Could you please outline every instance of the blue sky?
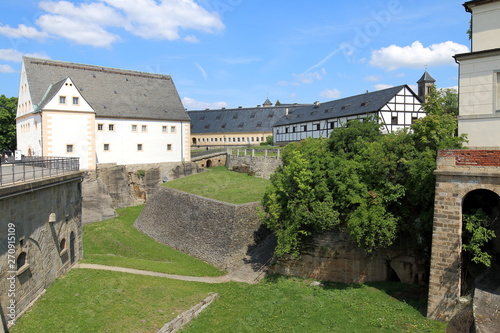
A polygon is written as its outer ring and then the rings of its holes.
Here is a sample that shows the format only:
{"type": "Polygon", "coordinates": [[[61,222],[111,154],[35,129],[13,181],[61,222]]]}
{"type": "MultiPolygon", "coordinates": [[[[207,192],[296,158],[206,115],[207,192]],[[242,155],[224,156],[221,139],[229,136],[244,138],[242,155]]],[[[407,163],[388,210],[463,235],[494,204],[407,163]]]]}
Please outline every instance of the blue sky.
{"type": "Polygon", "coordinates": [[[470,43],[466,34],[470,15],[463,10],[462,1],[368,0],[348,1],[314,0],[92,0],[84,1],[0,0],[0,94],[17,97],[22,55],[171,75],[186,109],[250,107],[263,103],[267,97],[273,102],[302,103],[322,102],[402,84],[414,87],[426,67],[440,88],[456,87],[458,83],[458,68],[451,55],[470,51],[470,43]]]}

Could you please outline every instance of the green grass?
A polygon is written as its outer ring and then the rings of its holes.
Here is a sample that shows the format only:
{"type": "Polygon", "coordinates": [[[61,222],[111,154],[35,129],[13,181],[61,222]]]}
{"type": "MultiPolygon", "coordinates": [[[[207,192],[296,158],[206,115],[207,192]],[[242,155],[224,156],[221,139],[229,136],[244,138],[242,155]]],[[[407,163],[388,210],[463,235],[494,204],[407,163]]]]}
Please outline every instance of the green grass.
{"type": "MultiPolygon", "coordinates": [[[[204,332],[332,332],[444,332],[446,324],[426,319],[417,309],[390,296],[382,290],[366,285],[327,284],[323,287],[314,287],[299,279],[290,279],[279,277],[257,285],[247,285],[232,283],[226,284],[219,287],[220,298],[215,302],[181,332],[185,333],[204,332]]],[[[405,290],[408,286],[392,283],[392,289],[405,290]]]]}
{"type": "Polygon", "coordinates": [[[154,333],[165,324],[209,295],[210,285],[145,276],[114,272],[82,269],[73,269],[64,276],[55,281],[29,311],[24,314],[10,331],[12,333],[66,333],[109,333],[146,332],[154,333]]]}
{"type": "Polygon", "coordinates": [[[117,210],[119,216],[109,220],[84,226],[83,230],[84,258],[81,262],[139,269],[172,274],[195,276],[221,276],[223,272],[200,260],[155,241],[148,236],[138,231],[133,224],[144,206],[136,206],[117,210]]]}
{"type": "Polygon", "coordinates": [[[209,198],[234,204],[240,204],[254,202],[261,200],[267,186],[270,182],[265,179],[250,176],[245,174],[229,171],[223,166],[211,168],[206,172],[179,179],[163,184],[163,186],[202,196],[209,198]]]}
{"type": "Polygon", "coordinates": [[[240,283],[207,284],[105,271],[74,269],[49,287],[47,291],[40,299],[18,322],[11,331],[12,333],[45,332],[71,333],[104,332],[109,333],[148,332],[154,333],[166,323],[215,291],[221,296],[183,330],[184,333],[204,332],[350,332],[445,332],[446,324],[426,319],[418,310],[411,306],[413,300],[401,301],[401,296],[418,287],[389,282],[366,285],[327,284],[323,287],[310,286],[308,281],[295,278],[271,277],[256,286],[240,283]],[[398,300],[387,294],[399,294],[398,300]]]}

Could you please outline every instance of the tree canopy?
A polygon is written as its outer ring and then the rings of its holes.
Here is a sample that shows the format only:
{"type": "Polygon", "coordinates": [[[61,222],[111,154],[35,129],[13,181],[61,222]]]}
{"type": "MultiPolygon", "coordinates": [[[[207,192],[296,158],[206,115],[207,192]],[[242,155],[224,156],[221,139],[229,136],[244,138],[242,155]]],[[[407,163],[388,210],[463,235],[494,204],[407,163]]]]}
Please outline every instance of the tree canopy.
{"type": "Polygon", "coordinates": [[[264,196],[262,218],[265,224],[276,233],[278,238],[277,255],[289,254],[298,255],[304,240],[315,234],[330,230],[346,230],[355,242],[369,252],[392,244],[398,239],[404,239],[406,244],[425,252],[430,248],[434,199],[436,158],[438,149],[459,149],[467,138],[456,136],[457,123],[454,99],[458,95],[451,90],[444,92],[433,89],[430,97],[424,106],[428,115],[416,121],[409,130],[402,130],[395,133],[383,134],[376,119],[349,122],[348,126],[334,130],[328,139],[309,139],[288,145],[283,152],[283,166],[271,177],[271,183],[264,196]]]}
{"type": "Polygon", "coordinates": [[[14,97],[8,98],[4,95],[0,95],[0,150],[8,150],[13,151],[16,147],[16,114],[18,98],[14,97]]]}

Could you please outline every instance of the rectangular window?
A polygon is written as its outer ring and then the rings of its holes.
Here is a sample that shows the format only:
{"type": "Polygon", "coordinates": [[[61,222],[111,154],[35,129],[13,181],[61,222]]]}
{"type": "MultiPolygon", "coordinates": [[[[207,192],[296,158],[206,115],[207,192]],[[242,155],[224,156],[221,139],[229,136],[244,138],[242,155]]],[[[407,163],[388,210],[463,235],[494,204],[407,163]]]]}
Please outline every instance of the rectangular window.
{"type": "Polygon", "coordinates": [[[131,131],[133,132],[137,132],[137,125],[133,124],[132,126],[131,124],[131,131]]]}
{"type": "Polygon", "coordinates": [[[391,119],[391,124],[393,125],[397,125],[398,123],[398,117],[396,116],[392,116],[391,119]]]}
{"type": "Polygon", "coordinates": [[[315,130],[320,130],[320,124],[318,123],[319,124],[315,124],[313,125],[315,130]]]}
{"type": "Polygon", "coordinates": [[[73,97],[73,105],[79,105],[79,97],[73,97]]]}
{"type": "Polygon", "coordinates": [[[176,126],[171,126],[171,131],[169,132],[173,133],[176,133],[176,126]]]}
{"type": "Polygon", "coordinates": [[[114,124],[109,124],[108,126],[108,130],[111,132],[114,131],[114,124]]]}
{"type": "Polygon", "coordinates": [[[167,126],[162,126],[162,133],[166,133],[167,131],[167,126]]]}
{"type": "Polygon", "coordinates": [[[141,144],[137,144],[137,151],[143,151],[143,145],[141,144]]]}
{"type": "Polygon", "coordinates": [[[411,118],[411,123],[414,124],[418,119],[418,117],[414,116],[411,118]]]}
{"type": "Polygon", "coordinates": [[[59,96],[59,103],[62,104],[66,104],[66,96],[59,96]]]}
{"type": "Polygon", "coordinates": [[[66,152],[69,153],[73,153],[73,146],[72,144],[68,144],[67,146],[66,144],[66,152]]]}
{"type": "Polygon", "coordinates": [[[97,127],[98,132],[99,131],[103,131],[104,124],[98,124],[97,127]]]}
{"type": "Polygon", "coordinates": [[[104,144],[103,147],[104,152],[105,151],[109,151],[110,149],[109,148],[109,144],[104,144]]]}
{"type": "Polygon", "coordinates": [[[147,125],[142,125],[141,128],[141,132],[147,132],[147,125]]]}
{"type": "Polygon", "coordinates": [[[167,144],[167,151],[171,151],[172,149],[172,144],[167,144]]]}

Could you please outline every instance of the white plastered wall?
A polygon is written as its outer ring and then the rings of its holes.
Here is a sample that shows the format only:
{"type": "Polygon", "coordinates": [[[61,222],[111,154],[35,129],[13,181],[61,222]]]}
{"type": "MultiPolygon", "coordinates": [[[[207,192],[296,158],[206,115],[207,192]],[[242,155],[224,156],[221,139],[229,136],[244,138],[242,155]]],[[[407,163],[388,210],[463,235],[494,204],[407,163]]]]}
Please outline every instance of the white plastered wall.
{"type": "Polygon", "coordinates": [[[95,122],[96,136],[96,145],[97,163],[137,164],[171,162],[180,162],[184,159],[187,162],[189,155],[189,122],[135,119],[101,118],[97,118],[95,122]],[[142,145],[142,150],[138,150],[138,144],[142,145]],[[135,124],[136,131],[132,130],[135,124]],[[105,145],[107,145],[108,150],[105,150],[105,145]],[[109,130],[111,124],[113,129],[109,130]]]}

